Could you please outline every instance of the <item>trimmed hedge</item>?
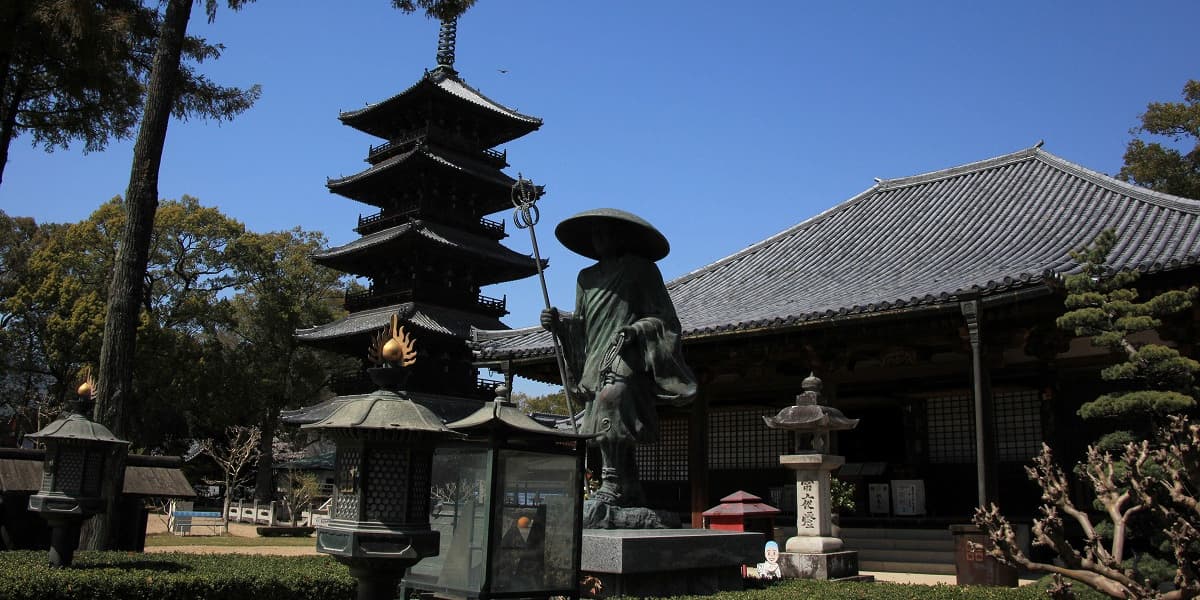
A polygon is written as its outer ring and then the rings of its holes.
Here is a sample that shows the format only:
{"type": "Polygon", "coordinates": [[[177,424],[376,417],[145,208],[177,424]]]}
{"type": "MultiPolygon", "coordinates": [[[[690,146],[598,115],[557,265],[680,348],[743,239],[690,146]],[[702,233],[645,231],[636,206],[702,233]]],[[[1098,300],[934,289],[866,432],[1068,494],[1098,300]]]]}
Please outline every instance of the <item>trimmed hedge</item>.
{"type": "Polygon", "coordinates": [[[739,592],[724,592],[709,596],[681,596],[674,600],[887,600],[1043,600],[1047,598],[1045,585],[1040,582],[1017,588],[982,586],[928,585],[906,584],[883,582],[864,583],[858,582],[834,582],[807,580],[786,580],[762,589],[749,589],[739,592]]]}
{"type": "Polygon", "coordinates": [[[76,554],[73,567],[68,569],[50,569],[47,552],[13,551],[0,554],[0,600],[76,600],[84,598],[132,600],[328,600],[355,598],[356,580],[349,575],[345,566],[326,556],[289,557],[223,554],[146,554],[119,552],[80,552],[76,554]]]}

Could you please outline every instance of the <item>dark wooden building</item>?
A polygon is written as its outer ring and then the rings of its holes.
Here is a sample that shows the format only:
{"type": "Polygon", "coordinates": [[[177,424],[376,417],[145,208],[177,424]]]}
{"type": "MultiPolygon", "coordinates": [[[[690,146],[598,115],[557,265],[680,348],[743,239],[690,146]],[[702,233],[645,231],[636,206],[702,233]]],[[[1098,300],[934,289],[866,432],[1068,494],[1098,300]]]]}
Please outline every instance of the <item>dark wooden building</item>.
{"type": "MultiPolygon", "coordinates": [[[[42,483],[44,451],[34,449],[0,448],[0,550],[48,549],[50,545],[50,529],[43,518],[28,510],[29,497],[38,491],[42,483]]],[[[194,498],[196,493],[182,472],[183,460],[176,456],[154,456],[131,454],[127,456],[121,497],[116,505],[123,515],[122,522],[129,525],[119,530],[115,544],[118,550],[143,551],[149,513],[146,501],[152,498],[194,498]]]]}
{"type": "MultiPolygon", "coordinates": [[[[824,379],[827,401],[861,423],[856,430],[837,434],[834,450],[848,460],[839,477],[859,483],[859,508],[842,523],[888,525],[919,520],[932,527],[967,518],[981,495],[998,501],[1011,515],[1031,515],[1039,497],[1021,470],[1047,441],[1065,461],[1074,461],[1096,434],[1075,415],[1078,406],[1099,394],[1098,368],[1110,359],[1084,339],[1071,339],[1057,329],[1053,319],[1063,312],[1063,276],[1078,270],[1069,253],[1088,244],[1105,228],[1116,228],[1121,240],[1109,259],[1114,268],[1140,270],[1145,293],[1200,283],[1200,202],[1161,194],[1121,182],[1048,153],[1039,147],[927,174],[881,181],[849,200],[765,240],[667,283],[684,328],[686,358],[702,381],[700,396],[689,408],[660,408],[662,440],[638,450],[639,467],[658,506],[691,513],[697,525],[700,513],[734,490],[747,490],[786,510],[792,473],[779,467],[778,457],[793,448],[787,433],[765,428],[761,418],[792,402],[810,371],[824,379]],[[975,407],[983,414],[984,445],[976,448],[975,407]]],[[[479,365],[509,366],[517,374],[542,381],[558,382],[548,334],[537,328],[475,334],[479,365]]],[[[1200,313],[1192,311],[1179,326],[1195,327],[1200,313]]]]}
{"type": "MultiPolygon", "coordinates": [[[[326,182],[330,191],[371,207],[376,212],[357,218],[357,240],[313,256],[316,262],[370,281],[367,289],[346,293],[345,306],[350,314],[341,320],[296,332],[301,341],[356,357],[364,357],[371,336],[397,314],[406,329],[418,342],[419,356],[409,389],[470,397],[489,395],[493,384],[479,381],[465,342],[472,328],[505,329],[506,299],[481,296],[480,287],[527,277],[537,272],[534,259],[502,246],[506,225],[487,216],[511,207],[511,188],[515,181],[501,170],[508,166],[506,152],[494,148],[540,128],[541,119],[521,114],[490,99],[461,79],[453,66],[454,22],[442,25],[437,67],[405,90],[385,100],[338,116],[343,123],[383,141],[370,147],[365,171],[326,182]]],[[[369,384],[359,373],[334,385],[340,393],[364,392],[369,384]]]]}

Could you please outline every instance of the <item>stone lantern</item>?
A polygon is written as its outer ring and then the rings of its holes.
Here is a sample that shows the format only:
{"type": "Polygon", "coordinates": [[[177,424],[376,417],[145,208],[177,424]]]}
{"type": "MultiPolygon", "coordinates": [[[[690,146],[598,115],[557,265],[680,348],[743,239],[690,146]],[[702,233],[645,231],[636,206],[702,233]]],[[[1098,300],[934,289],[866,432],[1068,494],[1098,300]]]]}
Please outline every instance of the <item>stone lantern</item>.
{"type": "Polygon", "coordinates": [[[433,527],[442,533],[439,557],[411,567],[404,581],[405,591],[433,592],[437,597],[471,599],[507,596],[527,598],[578,597],[582,535],[581,524],[585,436],[546,427],[521,412],[507,397],[508,388],[501,384],[496,399],[469,416],[447,426],[468,436],[465,440],[448,442],[437,449],[434,460],[434,493],[438,499],[433,511],[433,527]]]}
{"type": "Polygon", "coordinates": [[[343,397],[343,404],[322,421],[302,426],[321,431],[336,444],[334,493],[328,521],[317,528],[317,550],[349,565],[351,575],[358,579],[358,599],[392,600],[403,571],[423,559],[438,554],[439,534],[430,528],[430,472],[435,445],[445,438],[455,436],[432,411],[408,398],[402,387],[410,365],[417,360],[413,342],[393,316],[391,328],[380,333],[371,348],[370,359],[379,366],[367,371],[380,390],[368,394],[343,397]]]}
{"type": "Polygon", "coordinates": [[[78,544],[81,525],[85,518],[105,512],[109,497],[120,492],[113,483],[123,471],[129,442],[115,437],[109,429],[82,416],[90,407],[94,384],[90,376],[79,388],[79,400],[75,411],[66,411],[57,419],[39,431],[26,436],[45,445],[42,482],[38,491],[29,498],[28,509],[44,518],[52,529],[49,559],[51,567],[70,567],[78,544]]]}
{"type": "Polygon", "coordinates": [[[830,483],[830,472],[845,463],[844,456],[825,454],[829,447],[829,432],[853,429],[859,420],[846,418],[838,409],[821,404],[822,380],[810,374],[802,383],[804,392],[797,396],[796,404],[782,410],[774,417],[763,417],[768,428],[789,430],[797,433],[796,454],[780,456],[781,465],[796,470],[797,534],[787,540],[779,561],[784,576],[825,579],[857,576],[857,552],[842,552],[843,542],[832,535],[832,507],[830,483]]]}

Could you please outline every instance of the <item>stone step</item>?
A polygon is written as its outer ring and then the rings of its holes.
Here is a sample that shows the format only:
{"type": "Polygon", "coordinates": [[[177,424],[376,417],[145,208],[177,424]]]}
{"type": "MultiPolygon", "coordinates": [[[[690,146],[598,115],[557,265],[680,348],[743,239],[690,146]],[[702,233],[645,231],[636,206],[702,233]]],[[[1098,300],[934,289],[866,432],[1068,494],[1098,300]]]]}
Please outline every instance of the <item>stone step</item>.
{"type": "Polygon", "coordinates": [[[953,544],[953,538],[948,529],[938,529],[864,528],[842,527],[840,531],[839,537],[845,540],[867,538],[871,539],[924,540],[946,540],[953,544]]]}
{"type": "Polygon", "coordinates": [[[954,552],[954,540],[914,539],[907,540],[884,538],[863,538],[843,537],[842,539],[846,548],[861,551],[874,549],[885,550],[943,551],[948,552],[954,552]]]}
{"type": "Polygon", "coordinates": [[[839,532],[846,549],[859,551],[860,570],[868,571],[906,572],[943,575],[955,575],[954,537],[945,529],[899,529],[871,528],[844,528],[839,532]]]}
{"type": "Polygon", "coordinates": [[[956,575],[954,564],[887,561],[881,561],[863,560],[860,554],[859,567],[860,571],[875,571],[905,573],[914,573],[944,575],[956,575]]]}
{"type": "MultiPolygon", "coordinates": [[[[939,564],[947,564],[953,566],[954,562],[954,551],[925,551],[873,549],[858,549],[860,560],[867,560],[879,562],[905,562],[939,564]]],[[[852,546],[846,549],[855,550],[852,546]]]]}

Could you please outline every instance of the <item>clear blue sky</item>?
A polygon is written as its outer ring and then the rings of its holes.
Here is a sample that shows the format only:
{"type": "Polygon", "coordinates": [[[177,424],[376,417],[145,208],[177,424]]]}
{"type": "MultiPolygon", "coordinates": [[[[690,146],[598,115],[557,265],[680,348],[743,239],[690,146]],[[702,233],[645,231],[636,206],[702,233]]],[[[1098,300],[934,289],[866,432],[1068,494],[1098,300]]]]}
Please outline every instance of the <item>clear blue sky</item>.
{"type": "MultiPolygon", "coordinates": [[[[1044,138],[1046,151],[1111,175],[1119,169],[1129,130],[1149,101],[1178,101],[1185,80],[1200,77],[1196,40],[1200,1],[796,2],[481,0],[460,22],[456,66],[466,81],[502,103],[545,119],[541,130],[507,145],[510,168],[548,186],[538,233],[554,303],[571,307],[575,273],[588,262],[564,249],[551,234],[557,221],[589,207],[612,206],[636,212],[659,226],[674,247],[660,267],[668,280],[717,260],[849,198],[872,185],[872,177],[893,178],[954,166],[1025,148],[1044,138]],[[757,14],[735,12],[747,5],[757,14]]],[[[190,31],[226,45],[225,55],[202,69],[223,84],[264,86],[262,99],[249,112],[229,123],[172,122],[159,186],[162,198],[193,195],[260,231],[300,227],[324,231],[334,245],[352,241],[356,215],[376,210],[327,192],[324,179],[357,172],[375,139],[339,124],[338,112],[385,99],[409,86],[434,64],[437,22],[392,10],[387,0],[263,0],[237,13],[222,9],[211,26],[198,8],[190,31]]],[[[116,143],[103,153],[41,152],[24,137],[15,141],[0,191],[0,209],[42,221],[78,221],[127,186],[132,143],[116,143]]],[[[536,278],[486,288],[488,296],[507,295],[513,327],[535,324],[542,300],[536,278]]],[[[528,236],[510,225],[506,245],[530,253],[528,236]]]]}

